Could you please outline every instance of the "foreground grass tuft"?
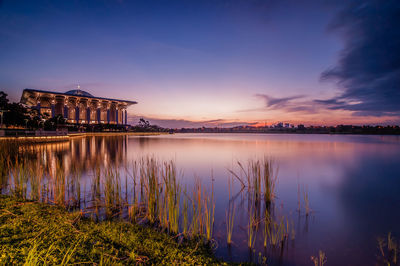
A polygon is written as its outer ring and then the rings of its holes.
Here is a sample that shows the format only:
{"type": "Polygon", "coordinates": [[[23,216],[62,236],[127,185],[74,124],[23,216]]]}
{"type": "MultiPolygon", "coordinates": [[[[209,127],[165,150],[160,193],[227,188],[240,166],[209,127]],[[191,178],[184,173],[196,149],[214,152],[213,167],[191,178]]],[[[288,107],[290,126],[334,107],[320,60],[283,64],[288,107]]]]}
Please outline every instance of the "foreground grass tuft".
{"type": "Polygon", "coordinates": [[[76,264],[114,264],[121,265],[137,263],[154,264],[223,264],[213,256],[209,246],[195,241],[184,241],[180,245],[176,238],[165,233],[159,232],[152,228],[141,226],[120,221],[106,221],[97,223],[89,219],[83,218],[80,213],[70,213],[60,207],[29,201],[18,200],[11,197],[0,195],[0,264],[21,264],[26,263],[31,265],[42,264],[55,264],[59,265],[76,264]]]}

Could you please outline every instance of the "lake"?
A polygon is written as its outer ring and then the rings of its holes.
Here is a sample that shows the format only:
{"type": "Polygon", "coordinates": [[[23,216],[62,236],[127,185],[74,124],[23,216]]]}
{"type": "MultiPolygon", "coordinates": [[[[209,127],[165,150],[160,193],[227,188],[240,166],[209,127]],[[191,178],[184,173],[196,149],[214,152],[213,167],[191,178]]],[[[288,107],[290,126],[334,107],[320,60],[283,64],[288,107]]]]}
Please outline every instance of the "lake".
{"type": "Polygon", "coordinates": [[[181,186],[186,187],[190,192],[197,179],[208,191],[214,190],[215,209],[214,236],[215,255],[229,261],[258,261],[260,253],[272,265],[312,265],[311,256],[316,256],[321,249],[327,256],[327,265],[372,265],[380,260],[377,237],[387,238],[389,231],[397,240],[400,234],[400,137],[396,136],[263,134],[173,134],[154,136],[98,136],[76,137],[67,142],[36,144],[32,150],[40,155],[41,159],[51,165],[56,157],[64,163],[66,169],[79,168],[82,173],[81,187],[90,188],[90,171],[99,163],[106,167],[115,165],[119,167],[148,155],[162,161],[173,160],[176,165],[181,186]],[[262,160],[266,157],[272,164],[277,177],[274,200],[271,208],[274,217],[284,217],[284,221],[293,233],[282,247],[263,246],[264,239],[262,226],[256,228],[254,244],[252,250],[248,249],[248,237],[249,197],[248,188],[243,188],[239,180],[244,174],[238,164],[246,165],[250,161],[262,160]],[[234,205],[235,211],[232,239],[232,245],[228,246],[226,242],[226,211],[229,204],[234,205]],[[306,213],[306,196],[310,212],[306,213]],[[236,172],[239,178],[232,175],[230,171],[236,172]]]}

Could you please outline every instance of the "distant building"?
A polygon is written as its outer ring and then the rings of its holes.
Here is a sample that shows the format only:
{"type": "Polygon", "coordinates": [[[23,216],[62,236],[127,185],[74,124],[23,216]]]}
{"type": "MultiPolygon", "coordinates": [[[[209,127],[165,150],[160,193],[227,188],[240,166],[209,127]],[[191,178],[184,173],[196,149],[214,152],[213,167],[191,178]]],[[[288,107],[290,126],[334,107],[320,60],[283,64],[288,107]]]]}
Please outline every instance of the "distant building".
{"type": "Polygon", "coordinates": [[[25,89],[22,94],[21,99],[21,103],[25,104],[30,107],[38,110],[41,115],[46,113],[53,117],[57,115],[62,115],[69,123],[92,124],[105,124],[126,125],[128,116],[127,111],[127,107],[137,103],[136,101],[120,100],[100,97],[96,97],[85,91],[80,90],[79,85],[77,90],[71,90],[64,93],[31,89],[25,89]]]}

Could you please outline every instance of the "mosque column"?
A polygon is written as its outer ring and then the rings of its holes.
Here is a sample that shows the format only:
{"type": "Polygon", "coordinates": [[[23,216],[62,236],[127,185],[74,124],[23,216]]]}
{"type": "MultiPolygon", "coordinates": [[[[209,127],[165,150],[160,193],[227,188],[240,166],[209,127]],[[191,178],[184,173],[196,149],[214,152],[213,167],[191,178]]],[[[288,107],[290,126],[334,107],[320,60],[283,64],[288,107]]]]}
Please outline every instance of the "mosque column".
{"type": "Polygon", "coordinates": [[[128,119],[127,121],[128,116],[127,113],[127,109],[125,109],[125,125],[128,125],[128,119]]]}
{"type": "Polygon", "coordinates": [[[110,104],[107,104],[107,123],[110,124],[110,104]]]}
{"type": "Polygon", "coordinates": [[[69,110],[68,105],[68,98],[64,98],[64,119],[68,119],[69,110]]]}
{"type": "Polygon", "coordinates": [[[118,125],[119,120],[118,111],[118,107],[116,107],[115,112],[115,117],[116,115],[115,120],[116,124],[118,125]]]}
{"type": "Polygon", "coordinates": [[[97,123],[100,124],[101,122],[101,106],[99,103],[97,106],[96,113],[97,111],[96,115],[97,119],[97,123]]]}
{"type": "Polygon", "coordinates": [[[75,117],[76,123],[79,123],[79,115],[80,117],[79,110],[79,105],[80,104],[76,103],[75,108],[75,117]]]}
{"type": "Polygon", "coordinates": [[[64,119],[68,119],[69,109],[67,104],[65,104],[64,107],[64,119]]]}
{"type": "Polygon", "coordinates": [[[51,101],[51,117],[54,118],[55,116],[55,98],[52,98],[51,101]]]}
{"type": "Polygon", "coordinates": [[[41,105],[40,98],[40,94],[38,94],[36,98],[36,108],[38,112],[38,115],[40,118],[41,114],[41,105]]]}
{"type": "Polygon", "coordinates": [[[41,114],[41,106],[40,99],[37,103],[36,108],[38,112],[38,115],[40,118],[41,114]]]}
{"type": "Polygon", "coordinates": [[[87,112],[86,115],[87,119],[87,123],[90,124],[91,120],[90,113],[91,115],[91,111],[89,103],[86,111],[87,112]]]}

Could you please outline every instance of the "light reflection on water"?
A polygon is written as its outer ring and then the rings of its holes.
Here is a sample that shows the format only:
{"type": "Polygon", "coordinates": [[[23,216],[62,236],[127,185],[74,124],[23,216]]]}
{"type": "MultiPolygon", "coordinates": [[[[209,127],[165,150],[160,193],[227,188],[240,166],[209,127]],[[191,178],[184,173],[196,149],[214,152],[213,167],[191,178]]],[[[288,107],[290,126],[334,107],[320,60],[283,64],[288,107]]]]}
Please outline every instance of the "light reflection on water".
{"type": "MultiPolygon", "coordinates": [[[[128,163],[143,156],[152,155],[161,160],[175,160],[178,169],[182,170],[182,184],[193,185],[194,176],[201,178],[205,186],[210,186],[213,177],[214,183],[216,206],[214,235],[219,245],[216,255],[237,261],[249,260],[245,227],[247,214],[238,210],[233,239],[234,244],[231,249],[227,249],[225,238],[225,210],[228,205],[228,195],[227,182],[229,175],[227,169],[236,168],[236,161],[246,162],[250,159],[262,158],[267,156],[273,159],[279,168],[277,190],[276,211],[293,217],[296,228],[296,239],[283,251],[284,255],[281,262],[285,265],[311,265],[310,257],[322,249],[328,256],[328,265],[349,265],[372,264],[377,254],[376,237],[392,232],[395,236],[400,237],[400,138],[395,136],[309,135],[213,134],[177,134],[145,137],[129,136],[89,137],[74,138],[68,142],[35,145],[35,151],[42,151],[42,159],[51,163],[56,158],[62,160],[68,172],[73,166],[88,174],[99,163],[104,166],[128,163]],[[310,203],[313,213],[309,218],[296,212],[298,201],[298,183],[308,188],[310,203]]],[[[256,241],[256,254],[263,251],[262,232],[256,241]]],[[[233,196],[240,190],[240,184],[235,181],[233,196]]],[[[90,178],[83,175],[84,182],[90,182],[90,178]]],[[[236,200],[238,206],[243,195],[236,200]]],[[[279,258],[275,258],[273,262],[279,262],[279,258]]]]}

